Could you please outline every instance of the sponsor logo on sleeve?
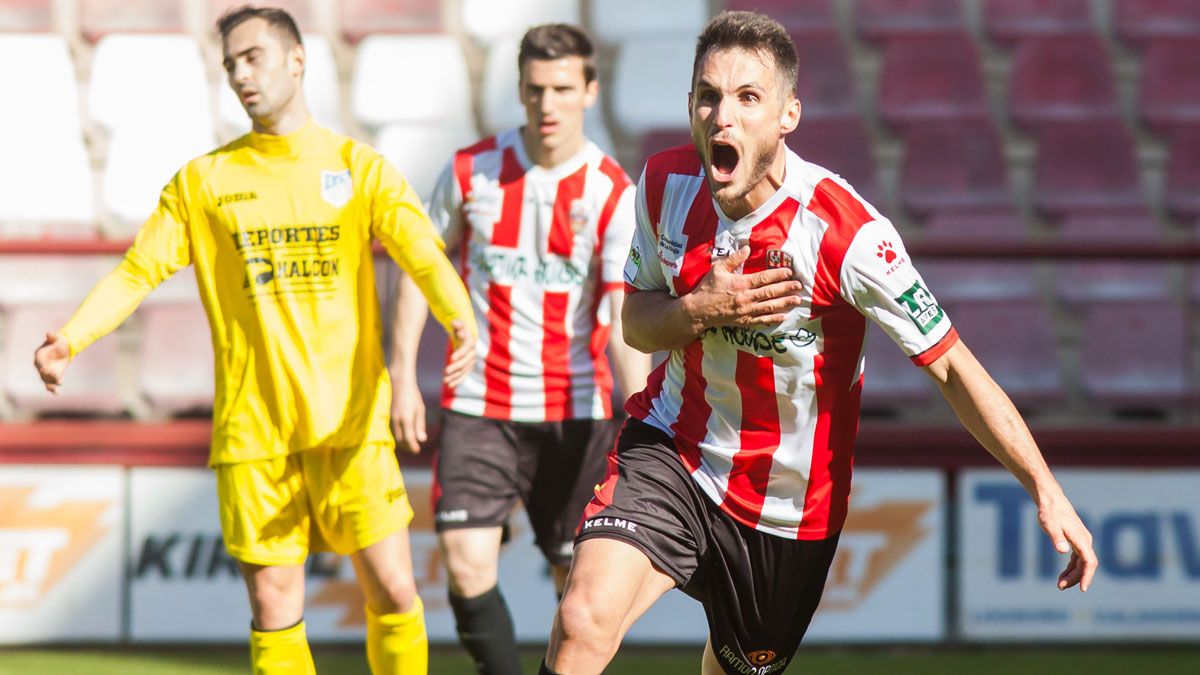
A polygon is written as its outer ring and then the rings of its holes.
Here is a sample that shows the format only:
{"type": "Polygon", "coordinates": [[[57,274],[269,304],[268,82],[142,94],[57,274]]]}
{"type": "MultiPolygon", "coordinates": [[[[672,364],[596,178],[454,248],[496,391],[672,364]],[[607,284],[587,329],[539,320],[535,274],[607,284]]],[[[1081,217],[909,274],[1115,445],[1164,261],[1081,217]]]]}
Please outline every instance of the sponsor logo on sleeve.
{"type": "Polygon", "coordinates": [[[631,261],[636,268],[640,270],[642,262],[642,254],[640,249],[636,244],[631,247],[630,256],[631,261]]]}
{"type": "Polygon", "coordinates": [[[888,266],[885,275],[890,276],[903,267],[909,260],[902,250],[898,252],[892,242],[884,240],[877,244],[875,255],[884,261],[888,266]]]}
{"type": "Polygon", "coordinates": [[[903,307],[922,334],[928,334],[938,325],[945,315],[943,311],[932,294],[918,280],[906,291],[894,300],[903,307]]]}

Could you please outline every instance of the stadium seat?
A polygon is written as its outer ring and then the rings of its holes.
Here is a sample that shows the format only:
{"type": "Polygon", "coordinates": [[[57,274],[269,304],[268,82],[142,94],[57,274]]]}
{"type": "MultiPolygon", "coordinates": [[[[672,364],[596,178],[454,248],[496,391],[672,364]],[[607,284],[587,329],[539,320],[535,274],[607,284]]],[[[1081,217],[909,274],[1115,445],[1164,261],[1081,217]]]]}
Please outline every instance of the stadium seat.
{"type": "Polygon", "coordinates": [[[904,155],[901,167],[900,191],[903,207],[922,216],[935,211],[995,210],[1010,204],[1013,198],[1009,186],[1001,142],[988,119],[975,121],[913,124],[904,133],[904,155]]]}
{"type": "Polygon", "coordinates": [[[1085,34],[1094,32],[1089,0],[987,0],[983,5],[984,31],[989,38],[1001,44],[1009,44],[1028,38],[1085,34]]]}
{"type": "Polygon", "coordinates": [[[1019,242],[1029,239],[1025,223],[1011,205],[1006,207],[985,211],[974,211],[958,212],[950,210],[935,212],[925,222],[922,239],[947,244],[981,246],[1019,242]]]}
{"type": "Polygon", "coordinates": [[[501,3],[490,0],[461,0],[462,22],[467,34],[483,43],[494,43],[498,41],[518,42],[525,31],[531,26],[546,23],[566,23],[578,25],[581,21],[579,2],[575,0],[511,0],[501,3]]]}
{"type": "Polygon", "coordinates": [[[1200,125],[1177,129],[1171,137],[1171,154],[1168,165],[1166,178],[1165,201],[1168,210],[1173,216],[1186,220],[1200,220],[1200,125]]]}
{"type": "MultiPolygon", "coordinates": [[[[301,32],[306,33],[317,30],[310,0],[270,0],[270,2],[256,3],[262,5],[284,9],[292,16],[301,32]]],[[[204,28],[205,33],[216,33],[216,22],[228,10],[248,4],[245,0],[207,0],[208,8],[208,14],[204,28]]]]}
{"type": "Polygon", "coordinates": [[[436,32],[442,31],[441,0],[342,0],[340,16],[342,36],[353,45],[373,34],[436,32]]]}
{"type": "MultiPolygon", "coordinates": [[[[94,44],[105,36],[120,33],[182,33],[186,30],[183,3],[177,1],[167,2],[160,0],[78,0],[79,23],[83,37],[94,44]]],[[[140,78],[132,78],[140,82],[147,81],[140,78]]]]}
{"type": "Polygon", "coordinates": [[[132,236],[156,206],[161,190],[187,161],[213,149],[216,143],[210,128],[202,130],[181,128],[173,131],[167,130],[149,133],[139,128],[122,127],[117,129],[110,141],[102,183],[102,202],[111,219],[108,224],[114,229],[107,233],[112,237],[123,238],[132,236]]]}
{"type": "MultiPolygon", "coordinates": [[[[485,65],[480,96],[483,114],[484,130],[486,134],[493,134],[525,124],[525,114],[519,98],[517,60],[519,49],[519,39],[514,37],[510,40],[498,40],[490,45],[485,65]]],[[[585,113],[585,132],[589,138],[608,154],[615,155],[615,145],[604,122],[603,109],[604,87],[595,105],[585,113]]]]}
{"type": "Polygon", "coordinates": [[[958,0],[857,0],[854,4],[855,25],[859,34],[867,40],[879,41],[899,35],[912,34],[927,34],[945,32],[959,32],[963,30],[961,9],[958,0]]]}
{"type": "Polygon", "coordinates": [[[1121,123],[1100,121],[1045,128],[1039,136],[1038,152],[1034,168],[1033,202],[1035,206],[1052,218],[1071,212],[1101,211],[1111,209],[1138,210],[1145,207],[1139,179],[1134,140],[1128,129],[1121,123]]]}
{"type": "Polygon", "coordinates": [[[1200,305],[1200,264],[1193,264],[1186,271],[1188,279],[1188,286],[1190,294],[1190,302],[1194,305],[1200,305]]]}
{"type": "Polygon", "coordinates": [[[695,37],[689,36],[642,38],[627,41],[620,46],[616,59],[612,87],[614,120],[627,134],[638,135],[654,130],[688,128],[687,95],[690,88],[695,37]]]}
{"type": "Polygon", "coordinates": [[[33,134],[14,138],[8,133],[0,131],[0,146],[5,147],[0,159],[0,238],[36,239],[45,237],[59,239],[84,239],[96,236],[93,179],[86,148],[76,126],[75,133],[51,134],[33,134]]]}
{"type": "Polygon", "coordinates": [[[67,41],[55,34],[12,34],[0,33],[0,63],[9,64],[0,69],[0,95],[5,103],[0,106],[0,139],[61,134],[78,136],[80,132],[79,98],[74,65],[67,41]]]}
{"type": "Polygon", "coordinates": [[[1049,315],[1039,299],[1010,299],[984,302],[977,300],[951,303],[938,299],[967,345],[992,376],[1020,408],[1031,408],[1056,404],[1064,401],[1064,386],[1049,315]]]}
{"type": "Polygon", "coordinates": [[[47,33],[53,30],[53,0],[8,0],[0,5],[0,31],[18,33],[47,33]]]}
{"type": "Polygon", "coordinates": [[[142,338],[139,359],[139,389],[155,411],[168,415],[197,410],[208,410],[212,408],[214,397],[214,365],[209,324],[204,308],[197,299],[186,303],[159,303],[147,305],[138,311],[142,318],[142,338]]]}
{"type": "MultiPolygon", "coordinates": [[[[341,114],[341,95],[338,82],[338,73],[332,50],[327,39],[317,35],[305,35],[306,63],[304,82],[305,95],[310,111],[317,122],[340,133],[344,130],[341,114]]],[[[229,129],[244,133],[249,131],[251,123],[236,95],[223,80],[220,87],[219,102],[220,119],[229,129]]]]}
{"type": "Polygon", "coordinates": [[[1188,371],[1187,316],[1182,306],[1175,300],[1143,301],[1097,304],[1087,310],[1081,334],[1080,365],[1083,392],[1089,399],[1119,408],[1156,408],[1177,404],[1189,398],[1188,371]]]}
{"type": "Polygon", "coordinates": [[[819,165],[842,176],[864,197],[870,200],[880,196],[877,183],[874,159],[869,138],[861,120],[855,118],[802,119],[798,127],[787,139],[788,146],[804,159],[819,165]]]}
{"type": "Polygon", "coordinates": [[[898,127],[913,123],[968,119],[987,119],[988,107],[978,49],[968,34],[960,32],[930,36],[895,36],[884,45],[879,101],[880,115],[885,122],[898,127]]]}
{"type": "Polygon", "coordinates": [[[1112,66],[1101,38],[1095,34],[1045,38],[1033,38],[1023,42],[1016,48],[1010,80],[1009,110],[1013,120],[1028,130],[1033,130],[1046,123],[1099,119],[1117,119],[1116,90],[1112,66]]]}
{"type": "Polygon", "coordinates": [[[0,255],[0,267],[5,273],[4,283],[0,283],[0,307],[54,305],[59,304],[76,306],[99,280],[118,264],[121,256],[113,255],[10,255],[0,255]]]}
{"type": "Polygon", "coordinates": [[[652,131],[642,136],[639,148],[637,164],[626,167],[631,176],[637,180],[645,166],[647,159],[652,155],[667,149],[678,146],[693,143],[688,130],[675,129],[652,131]]]}
{"type": "Polygon", "coordinates": [[[758,11],[766,14],[778,21],[794,36],[809,36],[813,34],[836,34],[837,28],[831,0],[806,0],[800,3],[793,0],[727,0],[725,9],[758,11]]]}
{"type": "Polygon", "coordinates": [[[926,286],[940,302],[949,303],[972,301],[1033,300],[1039,296],[1032,262],[1002,262],[982,260],[917,259],[917,265],[926,286]]]}
{"type": "Polygon", "coordinates": [[[438,177],[457,149],[470,145],[478,139],[474,133],[467,133],[462,129],[433,124],[419,125],[407,123],[384,126],[376,137],[375,148],[405,176],[424,202],[431,197],[438,177]]]}
{"type": "Polygon", "coordinates": [[[849,117],[858,115],[853,78],[847,54],[839,36],[834,33],[818,34],[793,35],[798,55],[798,72],[796,92],[803,105],[803,116],[806,120],[818,117],[849,117]]]}
{"type": "Polygon", "coordinates": [[[1142,263],[1090,261],[1060,263],[1055,266],[1056,278],[1056,295],[1062,302],[1075,306],[1088,306],[1099,303],[1130,301],[1165,300],[1171,297],[1171,287],[1167,265],[1161,262],[1142,263]]]}
{"type": "Polygon", "coordinates": [[[1200,4],[1192,0],[1113,0],[1114,31],[1118,38],[1132,44],[1150,43],[1160,38],[1190,36],[1200,36],[1200,4]]]}
{"type": "MultiPolygon", "coordinates": [[[[629,38],[651,39],[671,35],[685,36],[694,41],[695,37],[703,28],[709,17],[708,1],[704,0],[659,0],[655,3],[642,0],[605,0],[589,3],[589,21],[592,37],[601,42],[611,44],[621,42],[629,38]]],[[[689,64],[694,46],[688,50],[689,64]]],[[[642,66],[645,70],[651,62],[642,62],[642,66]]]]}
{"type": "Polygon", "coordinates": [[[89,113],[93,119],[111,131],[126,126],[139,129],[144,133],[160,129],[183,129],[185,133],[193,133],[202,128],[212,131],[209,88],[203,60],[198,44],[187,35],[136,35],[114,34],[102,38],[97,45],[93,56],[89,89],[89,113]]]}
{"type": "Polygon", "coordinates": [[[374,127],[396,122],[440,123],[463,129],[473,128],[469,78],[463,51],[456,39],[443,35],[404,35],[400,36],[372,36],[363,40],[358,48],[352,86],[352,105],[356,118],[364,124],[374,127]]]}
{"type": "Polygon", "coordinates": [[[869,322],[865,356],[865,372],[861,406],[863,413],[869,415],[922,407],[929,404],[934,387],[931,379],[905,355],[895,343],[874,322],[869,322]]]}
{"type": "Polygon", "coordinates": [[[1200,52],[1200,35],[1192,39],[1167,39],[1154,41],[1145,47],[1139,89],[1139,105],[1142,121],[1160,133],[1167,135],[1175,127],[1189,125],[1200,126],[1200,69],[1197,65],[1197,56],[1200,52]]]}
{"type": "Polygon", "coordinates": [[[1110,246],[1116,243],[1141,244],[1155,243],[1161,240],[1161,236],[1158,222],[1143,207],[1126,210],[1118,209],[1100,212],[1087,211],[1067,214],[1058,225],[1056,234],[1060,240],[1071,242],[1078,247],[1085,247],[1095,243],[1110,246]]]}
{"type": "Polygon", "coordinates": [[[3,374],[5,391],[16,409],[25,413],[84,413],[117,414],[125,409],[120,390],[117,335],[103,337],[73,360],[57,396],[47,393],[31,362],[33,353],[43,341],[46,333],[62,327],[78,303],[77,299],[69,303],[14,306],[5,308],[6,339],[3,374]]]}

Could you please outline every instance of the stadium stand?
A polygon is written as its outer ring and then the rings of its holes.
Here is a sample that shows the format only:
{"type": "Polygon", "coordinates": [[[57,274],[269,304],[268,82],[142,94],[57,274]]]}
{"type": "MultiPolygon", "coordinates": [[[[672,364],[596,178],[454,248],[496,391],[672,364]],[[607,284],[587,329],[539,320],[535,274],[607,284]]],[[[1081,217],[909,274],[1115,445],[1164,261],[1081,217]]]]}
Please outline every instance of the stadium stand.
{"type": "Polygon", "coordinates": [[[375,34],[438,32],[443,30],[441,2],[437,0],[341,0],[340,31],[344,39],[355,45],[370,35],[375,34]]]}
{"type": "MultiPolygon", "coordinates": [[[[317,23],[309,0],[271,0],[262,4],[285,9],[294,19],[303,35],[314,31],[317,23]]],[[[215,23],[227,10],[247,4],[244,0],[205,0],[208,10],[205,22],[201,29],[205,32],[215,34],[215,23]]]]}
{"type": "Polygon", "coordinates": [[[52,0],[9,0],[0,5],[0,32],[29,33],[43,33],[51,31],[53,27],[52,18],[52,0]]]}
{"type": "Polygon", "coordinates": [[[987,0],[983,5],[984,33],[992,40],[1003,45],[1008,45],[1028,38],[1085,34],[1094,31],[1091,12],[1092,3],[1087,0],[987,0]]]}
{"type": "Polygon", "coordinates": [[[603,43],[613,44],[635,37],[648,39],[673,34],[685,36],[693,40],[709,19],[708,3],[704,0],[659,0],[655,2],[644,2],[640,0],[605,0],[589,3],[589,24],[593,38],[603,43]]]}
{"type": "Polygon", "coordinates": [[[1144,245],[1160,242],[1162,237],[1158,223],[1148,212],[1117,210],[1109,213],[1088,211],[1067,214],[1053,229],[1053,233],[1061,241],[1071,245],[1084,246],[1094,243],[1125,245],[1144,245]]]}
{"type": "Polygon", "coordinates": [[[1200,124],[1176,129],[1171,137],[1171,155],[1168,163],[1165,194],[1166,207],[1173,216],[1180,219],[1200,223],[1200,124]]]}
{"type": "Polygon", "coordinates": [[[861,405],[864,416],[895,416],[930,406],[934,387],[931,380],[904,355],[897,346],[877,325],[870,324],[865,349],[865,366],[866,370],[861,405]]]}
{"type": "Polygon", "coordinates": [[[1118,38],[1135,46],[1155,39],[1185,36],[1200,37],[1200,4],[1190,0],[1113,0],[1114,32],[1118,38]]]}
{"type": "Polygon", "coordinates": [[[883,46],[883,61],[879,99],[879,109],[883,121],[896,127],[919,122],[936,122],[987,118],[988,106],[981,71],[979,52],[973,40],[966,33],[948,33],[931,36],[894,36],[883,46]]]}
{"type": "Polygon", "coordinates": [[[625,132],[633,136],[656,130],[687,127],[686,101],[691,79],[694,35],[671,35],[652,38],[630,39],[620,44],[615,62],[612,88],[614,121],[625,132]],[[654,68],[647,68],[645,64],[655,64],[654,68]]]}
{"type": "Polygon", "coordinates": [[[1138,100],[1140,116],[1144,123],[1161,134],[1168,135],[1174,127],[1187,125],[1200,126],[1200,70],[1195,59],[1200,52],[1200,36],[1196,37],[1161,40],[1147,45],[1144,50],[1138,100]]]}
{"type": "Polygon", "coordinates": [[[1171,300],[1172,294],[1168,271],[1163,264],[1155,263],[1142,263],[1092,261],[1080,263],[1066,263],[1056,266],[1056,291],[1059,299],[1069,305],[1080,307],[1102,303],[1147,300],[1156,301],[1171,300]]]}
{"type": "Polygon", "coordinates": [[[1033,263],[977,260],[918,260],[917,264],[928,287],[940,301],[950,303],[975,301],[1034,300],[1039,297],[1033,263]]]}
{"type": "Polygon", "coordinates": [[[1185,312],[1178,302],[1170,300],[1113,302],[1094,305],[1086,312],[1081,333],[1080,355],[1083,393],[1091,400],[1120,409],[1159,409],[1194,399],[1196,392],[1188,386],[1189,365],[1185,312]]]}
{"type": "Polygon", "coordinates": [[[186,29],[183,3],[177,2],[165,2],[158,0],[79,0],[80,27],[84,38],[93,43],[97,43],[104,37],[111,34],[138,34],[183,33],[186,29]]]}
{"type": "Polygon", "coordinates": [[[904,155],[901,167],[900,192],[904,208],[923,215],[936,211],[989,211],[1005,207],[1012,202],[1000,140],[987,119],[974,121],[941,123],[929,122],[909,127],[904,134],[904,155]]]}
{"type": "Polygon", "coordinates": [[[1038,151],[1034,171],[1033,201],[1036,207],[1051,217],[1060,217],[1069,212],[1114,210],[1139,211],[1146,208],[1139,180],[1134,138],[1121,122],[1092,121],[1045,127],[1039,135],[1038,151]]]}
{"type": "Polygon", "coordinates": [[[517,41],[528,27],[538,24],[555,22],[579,24],[581,20],[580,4],[574,0],[511,0],[502,3],[491,0],[461,0],[461,11],[463,28],[468,35],[484,43],[494,43],[498,41],[517,41]]]}
{"type": "Polygon", "coordinates": [[[836,34],[815,33],[794,36],[798,55],[798,72],[796,92],[803,104],[803,115],[806,120],[821,117],[853,117],[858,115],[853,78],[845,48],[836,34]]]}
{"type": "Polygon", "coordinates": [[[1115,80],[1107,51],[1100,37],[1093,35],[1073,35],[1049,38],[1031,38],[1020,43],[1015,51],[1010,82],[1009,111],[1012,119],[1027,130],[1033,131],[1043,124],[1081,120],[1114,119],[1118,117],[1115,80]]]}
{"type": "Polygon", "coordinates": [[[152,131],[166,128],[192,130],[201,128],[212,129],[209,88],[203,57],[197,43],[188,35],[110,34],[98,40],[92,60],[88,107],[91,118],[111,131],[126,127],[152,131]]]}
{"type": "Polygon", "coordinates": [[[187,412],[211,410],[214,396],[214,364],[208,320],[203,307],[193,295],[191,301],[172,303],[150,303],[139,310],[142,321],[142,338],[138,362],[139,370],[139,388],[155,412],[164,417],[187,412]]]}
{"type": "MultiPolygon", "coordinates": [[[[776,19],[795,36],[807,39],[815,35],[833,35],[838,30],[831,0],[807,0],[803,2],[797,2],[793,0],[727,0],[726,8],[732,10],[747,10],[764,12],[776,19]]],[[[797,40],[799,48],[801,40],[797,40]]]]}
{"type": "Polygon", "coordinates": [[[788,137],[787,144],[803,158],[822,166],[842,176],[860,193],[869,200],[881,198],[870,141],[861,119],[855,118],[804,119],[795,132],[788,137]]]}
{"type": "Polygon", "coordinates": [[[935,241],[945,245],[954,245],[985,248],[997,245],[1004,245],[1027,240],[1031,237],[1024,221],[1011,205],[992,210],[961,212],[947,210],[934,213],[925,222],[922,234],[923,241],[935,241]]]}
{"type": "Polygon", "coordinates": [[[961,5],[957,0],[857,0],[854,5],[854,19],[857,32],[867,40],[876,42],[899,35],[912,34],[928,34],[948,32],[960,32],[963,28],[961,5]]]}
{"type": "Polygon", "coordinates": [[[461,46],[454,38],[444,35],[374,35],[363,40],[358,47],[351,95],[354,113],[359,122],[374,127],[396,122],[455,125],[464,129],[473,128],[470,85],[467,67],[461,46]]]}
{"type": "Polygon", "coordinates": [[[176,130],[160,129],[151,132],[144,128],[125,126],[116,129],[109,143],[101,190],[101,197],[109,220],[104,223],[105,235],[117,239],[131,238],[141,224],[154,209],[162,188],[188,160],[211,150],[217,144],[210,128],[196,128],[182,127],[176,130]]]}
{"type": "Polygon", "coordinates": [[[396,167],[400,170],[423,200],[430,199],[439,174],[457,149],[470,145],[478,138],[460,128],[433,124],[419,125],[400,123],[383,126],[376,136],[375,148],[396,167]]]}

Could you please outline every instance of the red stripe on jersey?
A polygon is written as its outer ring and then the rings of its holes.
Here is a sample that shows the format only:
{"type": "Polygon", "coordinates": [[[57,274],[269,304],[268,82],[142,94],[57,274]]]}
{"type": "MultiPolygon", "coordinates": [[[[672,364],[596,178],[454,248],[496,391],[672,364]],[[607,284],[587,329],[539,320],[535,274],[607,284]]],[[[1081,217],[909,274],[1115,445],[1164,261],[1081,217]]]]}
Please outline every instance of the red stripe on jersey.
{"type": "Polygon", "coordinates": [[[959,335],[955,328],[951,327],[945,336],[937,343],[923,352],[914,356],[910,357],[914,364],[921,367],[928,366],[937,360],[959,341],[959,335]]]}
{"type": "Polygon", "coordinates": [[[644,389],[628,398],[624,406],[625,412],[632,417],[644,422],[653,407],[653,401],[661,395],[666,371],[669,361],[663,361],[659,366],[653,369],[648,378],[644,389]]]}
{"type": "Polygon", "coordinates": [[[735,378],[742,399],[742,416],[740,432],[740,447],[734,458],[721,508],[748,527],[755,527],[761,515],[775,450],[779,447],[781,432],[774,376],[774,364],[773,359],[738,350],[735,378]]]}
{"type": "Polygon", "coordinates": [[[785,200],[776,210],[753,228],[750,235],[749,245],[751,250],[749,257],[743,266],[743,274],[751,274],[769,269],[767,252],[772,249],[781,250],[787,239],[790,228],[800,208],[799,202],[790,198],[785,200]]]}
{"type": "Polygon", "coordinates": [[[707,436],[707,426],[712,410],[706,398],[707,382],[702,369],[704,353],[702,340],[697,340],[685,347],[683,358],[684,382],[681,392],[681,402],[678,417],[671,427],[681,459],[689,471],[693,472],[699,469],[701,454],[699,444],[707,436]]]}
{"type": "Polygon", "coordinates": [[[605,155],[600,164],[599,169],[602,174],[609,178],[612,184],[612,188],[599,216],[596,244],[596,254],[600,255],[604,246],[606,232],[616,208],[621,198],[632,183],[621,167],[609,157],[605,155]]]}
{"type": "Polygon", "coordinates": [[[569,360],[570,340],[567,329],[567,315],[570,297],[568,292],[548,292],[543,294],[543,331],[542,356],[545,417],[546,421],[557,421],[572,417],[572,397],[570,364],[569,360]]]}
{"type": "Polygon", "coordinates": [[[502,167],[499,180],[503,195],[503,200],[500,218],[493,226],[491,241],[492,245],[513,248],[517,247],[519,242],[524,191],[525,171],[520,164],[512,147],[508,147],[504,150],[502,167]]]}
{"type": "Polygon", "coordinates": [[[659,223],[661,219],[661,209],[666,183],[671,174],[678,174],[695,176],[700,174],[701,160],[694,146],[689,144],[675,147],[653,155],[647,160],[644,181],[648,214],[653,232],[657,236],[659,223]]]}
{"type": "Polygon", "coordinates": [[[464,203],[469,199],[474,160],[476,155],[495,150],[497,146],[497,141],[495,137],[489,137],[473,145],[458,151],[454,158],[454,172],[458,185],[460,194],[464,203]]]}
{"type": "Polygon", "coordinates": [[[712,246],[715,236],[718,219],[709,190],[705,186],[697,192],[684,223],[682,232],[687,248],[683,253],[679,274],[672,280],[678,297],[691,291],[712,266],[712,246]]]}
{"type": "Polygon", "coordinates": [[[560,180],[558,184],[552,212],[552,220],[548,240],[548,253],[571,257],[576,228],[572,224],[571,205],[583,197],[588,166],[584,164],[574,173],[560,180]]]}
{"type": "Polygon", "coordinates": [[[829,178],[820,181],[807,208],[821,218],[829,226],[821,241],[814,279],[813,300],[814,315],[820,314],[823,308],[830,308],[842,302],[840,294],[840,274],[843,261],[850,245],[860,228],[874,219],[866,209],[850,192],[829,178]]]}
{"type": "Polygon", "coordinates": [[[484,375],[486,390],[484,396],[484,417],[499,419],[510,419],[512,398],[511,369],[512,364],[511,347],[512,309],[511,297],[512,287],[491,283],[488,288],[488,307],[487,318],[489,325],[489,349],[485,360],[484,375]]]}

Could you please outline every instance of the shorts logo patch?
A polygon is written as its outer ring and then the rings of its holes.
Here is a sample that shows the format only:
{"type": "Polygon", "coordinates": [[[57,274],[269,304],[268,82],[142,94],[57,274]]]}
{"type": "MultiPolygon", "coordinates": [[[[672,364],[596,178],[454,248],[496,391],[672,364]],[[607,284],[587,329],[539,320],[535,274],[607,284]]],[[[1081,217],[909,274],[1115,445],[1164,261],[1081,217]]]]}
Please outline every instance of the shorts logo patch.
{"type": "Polygon", "coordinates": [[[906,291],[894,300],[907,310],[906,311],[922,334],[929,334],[945,315],[932,294],[918,280],[906,291]]]}
{"type": "Polygon", "coordinates": [[[769,650],[759,650],[748,653],[744,658],[735,650],[723,644],[717,655],[733,668],[734,672],[743,673],[747,675],[768,675],[772,673],[780,673],[784,670],[790,659],[785,657],[773,663],[777,656],[776,652],[769,650]]]}
{"type": "Polygon", "coordinates": [[[747,653],[747,658],[755,665],[761,665],[772,662],[776,657],[776,652],[769,650],[758,650],[747,653]]]}
{"type": "Polygon", "coordinates": [[[458,510],[438,511],[435,516],[435,520],[440,523],[463,522],[468,521],[468,511],[465,509],[456,509],[458,510]]]}
{"type": "Polygon", "coordinates": [[[632,533],[636,532],[638,525],[630,521],[621,518],[601,517],[585,520],[582,530],[587,530],[596,527],[613,527],[627,530],[632,533]]]}

